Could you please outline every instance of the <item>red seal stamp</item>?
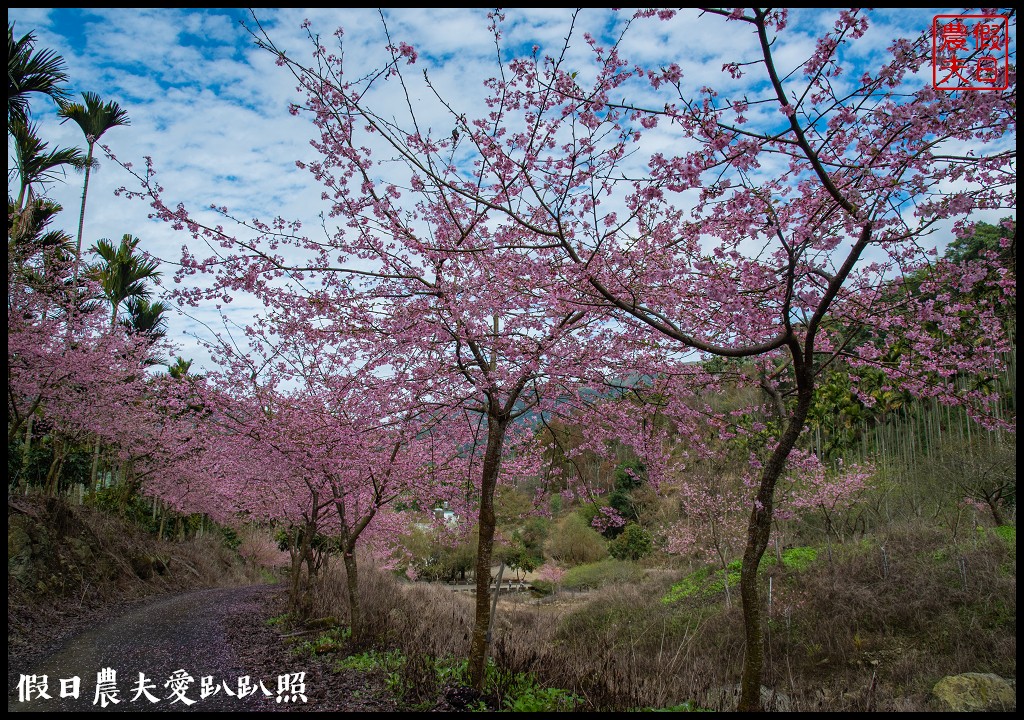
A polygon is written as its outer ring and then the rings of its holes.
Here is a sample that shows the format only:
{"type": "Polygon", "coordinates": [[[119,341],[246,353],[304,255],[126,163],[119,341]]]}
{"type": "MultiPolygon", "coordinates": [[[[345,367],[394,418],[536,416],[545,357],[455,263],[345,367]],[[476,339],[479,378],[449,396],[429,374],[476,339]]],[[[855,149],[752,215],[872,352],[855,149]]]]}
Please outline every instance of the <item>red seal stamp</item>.
{"type": "Polygon", "coordinates": [[[934,88],[942,90],[1002,90],[1008,88],[1009,46],[1008,20],[1004,15],[936,15],[933,20],[932,32],[933,46],[932,62],[934,88]]]}

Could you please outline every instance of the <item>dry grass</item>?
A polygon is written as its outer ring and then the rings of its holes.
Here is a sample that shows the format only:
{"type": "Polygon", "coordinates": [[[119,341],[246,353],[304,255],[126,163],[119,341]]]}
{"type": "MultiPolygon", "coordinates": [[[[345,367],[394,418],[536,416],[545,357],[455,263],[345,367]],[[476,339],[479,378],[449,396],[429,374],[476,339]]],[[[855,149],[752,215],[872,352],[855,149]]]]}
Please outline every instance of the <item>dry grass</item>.
{"type": "Polygon", "coordinates": [[[947,544],[948,533],[904,526],[878,540],[837,548],[831,563],[823,557],[815,568],[786,583],[775,607],[770,653],[782,662],[775,663],[774,681],[811,706],[821,705],[829,709],[870,710],[904,710],[911,706],[930,709],[930,688],[944,675],[965,672],[987,672],[1016,677],[1016,579],[1015,550],[991,533],[976,533],[968,542],[955,546],[947,544]]]}
{"type": "MultiPolygon", "coordinates": [[[[973,671],[1015,677],[1015,548],[991,534],[976,534],[970,543],[952,547],[940,531],[906,528],[888,533],[883,540],[833,547],[831,562],[823,550],[811,566],[800,571],[772,568],[773,600],[768,617],[766,702],[778,709],[841,711],[931,710],[930,687],[945,674],[973,671]]],[[[689,701],[708,708],[731,710],[743,656],[742,619],[739,608],[724,609],[721,597],[689,598],[669,605],[661,602],[669,583],[663,579],[603,588],[577,604],[553,605],[503,600],[499,605],[492,656],[502,678],[530,672],[545,686],[567,689],[583,699],[585,710],[617,710],[671,706],[689,701]]],[[[404,683],[418,702],[439,692],[431,663],[436,658],[466,656],[472,622],[471,595],[456,594],[441,586],[410,584],[378,569],[363,567],[361,595],[371,632],[381,646],[400,649],[407,659],[404,683]]],[[[337,616],[344,605],[343,572],[332,567],[318,590],[319,613],[337,616]]]]}

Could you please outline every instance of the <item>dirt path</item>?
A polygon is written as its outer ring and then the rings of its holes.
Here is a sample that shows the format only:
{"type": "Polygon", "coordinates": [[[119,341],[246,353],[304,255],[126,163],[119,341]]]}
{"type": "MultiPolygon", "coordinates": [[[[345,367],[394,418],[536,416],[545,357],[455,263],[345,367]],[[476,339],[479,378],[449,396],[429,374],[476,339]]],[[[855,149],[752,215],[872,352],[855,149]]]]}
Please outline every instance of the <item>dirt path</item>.
{"type": "Polygon", "coordinates": [[[210,589],[164,597],[141,605],[112,620],[98,621],[96,626],[68,640],[63,646],[29,668],[9,667],[14,679],[9,688],[8,711],[303,711],[384,711],[396,709],[379,687],[357,672],[339,675],[325,672],[317,662],[294,656],[284,649],[276,631],[263,622],[280,591],[274,586],[210,589]],[[116,670],[117,703],[108,703],[105,709],[97,695],[98,675],[105,667],[116,670]],[[39,680],[46,675],[48,700],[31,691],[29,700],[21,700],[27,675],[39,680]],[[62,679],[80,678],[79,698],[61,698],[62,679]],[[176,695],[172,677],[182,671],[192,678],[176,695]],[[256,692],[240,698],[239,684],[247,675],[256,692]],[[145,674],[147,691],[158,701],[153,702],[139,690],[140,673],[145,674]],[[202,698],[203,677],[216,691],[202,698]],[[295,695],[300,692],[306,696],[305,702],[295,695]]]}

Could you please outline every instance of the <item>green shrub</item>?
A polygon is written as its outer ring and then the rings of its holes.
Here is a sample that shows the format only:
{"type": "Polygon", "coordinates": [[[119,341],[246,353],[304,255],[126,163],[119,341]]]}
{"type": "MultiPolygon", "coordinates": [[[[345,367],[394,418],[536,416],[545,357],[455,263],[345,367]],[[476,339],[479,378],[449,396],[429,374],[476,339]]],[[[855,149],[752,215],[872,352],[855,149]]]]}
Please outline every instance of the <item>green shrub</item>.
{"type": "Polygon", "coordinates": [[[454,545],[443,541],[436,530],[425,530],[417,528],[405,535],[402,542],[409,563],[402,570],[411,565],[419,579],[434,581],[446,581],[465,580],[466,576],[475,566],[477,546],[475,531],[454,545]]]}
{"type": "Polygon", "coordinates": [[[237,532],[233,528],[226,526],[222,526],[219,528],[224,539],[224,543],[226,547],[232,550],[237,550],[240,546],[242,541],[237,532]]]}
{"type": "Polygon", "coordinates": [[[572,711],[582,702],[580,698],[565,690],[558,688],[545,688],[537,686],[534,682],[513,696],[506,698],[502,709],[511,712],[549,712],[572,711]]]}
{"type": "Polygon", "coordinates": [[[264,624],[270,627],[276,626],[284,623],[290,619],[290,613],[285,613],[280,615],[272,617],[266,620],[264,624]]]}
{"type": "Polygon", "coordinates": [[[296,645],[292,649],[295,654],[302,656],[308,655],[312,656],[340,651],[351,638],[351,629],[346,627],[336,627],[311,640],[307,640],[296,645]]]}
{"type": "Polygon", "coordinates": [[[668,592],[662,597],[662,603],[670,604],[686,598],[699,597],[708,597],[725,592],[727,576],[730,592],[737,590],[740,582],[740,571],[741,561],[737,560],[728,565],[725,574],[721,568],[705,567],[691,573],[678,582],[672,585],[668,592]]]}
{"type": "Polygon", "coordinates": [[[620,560],[629,560],[636,561],[650,554],[654,548],[650,533],[635,523],[629,523],[622,532],[609,545],[609,551],[613,558],[620,560]]]}
{"type": "MultiPolygon", "coordinates": [[[[582,702],[580,698],[565,690],[558,688],[542,687],[534,673],[499,668],[496,664],[489,663],[485,673],[485,695],[492,695],[498,699],[498,709],[508,712],[553,712],[573,710],[582,702]]],[[[464,676],[468,681],[468,674],[464,676]]]]}
{"type": "Polygon", "coordinates": [[[547,546],[548,555],[561,564],[569,566],[592,563],[607,556],[608,552],[606,541],[598,532],[587,524],[585,519],[577,514],[570,514],[557,523],[551,532],[547,546]]]}

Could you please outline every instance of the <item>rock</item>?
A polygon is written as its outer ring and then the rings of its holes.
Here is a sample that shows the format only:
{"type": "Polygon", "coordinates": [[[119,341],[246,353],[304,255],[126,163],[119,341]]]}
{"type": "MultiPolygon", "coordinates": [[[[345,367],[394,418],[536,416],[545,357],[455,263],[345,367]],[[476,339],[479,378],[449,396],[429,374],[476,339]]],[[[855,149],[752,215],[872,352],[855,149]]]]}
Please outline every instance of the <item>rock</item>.
{"type": "Polygon", "coordinates": [[[147,555],[135,555],[130,558],[130,563],[134,572],[140,579],[147,580],[153,576],[154,570],[153,559],[147,555]]]}
{"type": "Polygon", "coordinates": [[[92,548],[87,541],[77,538],[68,538],[66,541],[68,548],[72,555],[76,565],[81,568],[89,568],[95,564],[95,557],[92,548]]]}
{"type": "Polygon", "coordinates": [[[8,539],[8,571],[10,576],[14,578],[23,585],[31,585],[35,579],[32,564],[33,548],[28,519],[22,516],[9,516],[8,539]]]}
{"type": "Polygon", "coordinates": [[[967,711],[1011,711],[1016,709],[1015,687],[1011,683],[995,674],[987,673],[965,673],[959,675],[945,676],[934,686],[932,692],[945,710],[962,712],[967,711]]]}
{"type": "Polygon", "coordinates": [[[165,558],[158,556],[154,556],[153,560],[153,564],[157,574],[162,575],[169,571],[170,567],[169,566],[170,561],[169,558],[165,558]]]}
{"type": "Polygon", "coordinates": [[[8,568],[9,576],[15,579],[22,587],[31,588],[42,582],[43,576],[57,568],[58,564],[57,545],[47,527],[41,523],[26,515],[8,515],[8,568]]]}

